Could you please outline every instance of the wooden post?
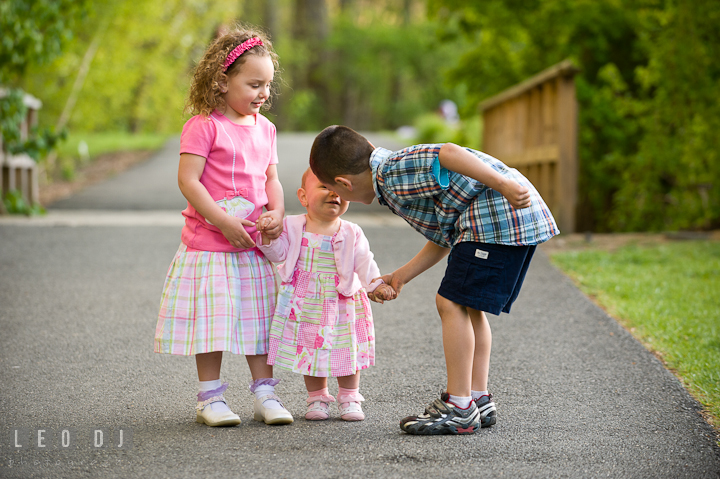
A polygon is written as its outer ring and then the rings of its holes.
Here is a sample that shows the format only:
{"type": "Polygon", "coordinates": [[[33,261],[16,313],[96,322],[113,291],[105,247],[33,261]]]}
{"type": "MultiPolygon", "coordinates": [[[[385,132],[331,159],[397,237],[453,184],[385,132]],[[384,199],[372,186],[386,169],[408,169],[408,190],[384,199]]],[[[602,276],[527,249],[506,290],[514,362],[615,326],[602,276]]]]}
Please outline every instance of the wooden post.
{"type": "Polygon", "coordinates": [[[569,61],[563,61],[479,104],[484,119],[483,150],[522,172],[535,186],[555,216],[561,231],[568,233],[576,231],[576,222],[578,166],[577,149],[577,124],[578,108],[575,91],[574,76],[579,70],[569,61]]]}
{"type": "Polygon", "coordinates": [[[559,76],[557,80],[558,88],[558,97],[557,101],[558,109],[562,114],[558,116],[558,142],[559,150],[557,183],[557,191],[562,192],[563,200],[558,206],[559,222],[567,232],[575,232],[578,195],[578,170],[577,149],[578,121],[577,117],[578,109],[574,79],[567,76],[559,76]]]}
{"type": "MultiPolygon", "coordinates": [[[[26,154],[12,155],[6,151],[0,138],[0,214],[8,214],[2,201],[10,190],[19,190],[26,202],[31,205],[39,203],[39,193],[38,170],[36,162],[26,154]]],[[[31,127],[37,125],[37,114],[42,105],[41,101],[26,93],[23,97],[24,104],[28,107],[28,114],[20,125],[21,139],[27,139],[31,127]]],[[[0,88],[0,97],[7,95],[7,90],[0,88]]]]}

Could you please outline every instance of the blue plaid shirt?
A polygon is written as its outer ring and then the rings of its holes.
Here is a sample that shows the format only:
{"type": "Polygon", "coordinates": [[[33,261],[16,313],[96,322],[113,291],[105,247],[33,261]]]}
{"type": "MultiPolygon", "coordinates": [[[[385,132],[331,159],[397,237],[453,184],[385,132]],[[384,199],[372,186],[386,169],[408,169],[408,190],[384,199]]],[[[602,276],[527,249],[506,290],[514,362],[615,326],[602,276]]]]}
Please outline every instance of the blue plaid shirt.
{"type": "Polygon", "coordinates": [[[468,241],[508,245],[535,245],[546,241],[559,232],[551,212],[534,187],[522,174],[493,157],[475,150],[465,148],[506,178],[510,178],[529,188],[531,192],[531,207],[517,210],[498,192],[471,178],[441,167],[438,156],[442,144],[412,146],[395,152],[382,148],[376,148],[370,158],[375,193],[380,204],[385,205],[428,239],[441,246],[450,248],[460,242],[468,241]]]}

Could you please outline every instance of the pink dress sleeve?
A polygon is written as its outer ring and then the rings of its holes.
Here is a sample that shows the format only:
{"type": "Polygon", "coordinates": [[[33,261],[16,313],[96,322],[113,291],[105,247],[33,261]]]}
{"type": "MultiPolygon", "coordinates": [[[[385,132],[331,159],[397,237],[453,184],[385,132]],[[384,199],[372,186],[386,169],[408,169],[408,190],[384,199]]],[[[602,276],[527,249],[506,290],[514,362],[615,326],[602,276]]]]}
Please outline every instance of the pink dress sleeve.
{"type": "Polygon", "coordinates": [[[180,153],[187,153],[208,158],[216,136],[216,127],[211,120],[200,115],[196,115],[186,122],[182,130],[180,153]]]}

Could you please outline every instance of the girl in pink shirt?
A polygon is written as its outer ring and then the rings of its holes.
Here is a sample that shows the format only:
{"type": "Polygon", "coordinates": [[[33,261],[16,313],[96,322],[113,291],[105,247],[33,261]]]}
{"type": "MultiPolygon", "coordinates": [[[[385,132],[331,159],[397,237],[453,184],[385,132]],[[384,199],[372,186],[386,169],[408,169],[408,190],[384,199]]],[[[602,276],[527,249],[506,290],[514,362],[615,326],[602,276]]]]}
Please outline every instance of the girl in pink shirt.
{"type": "Polygon", "coordinates": [[[273,267],[252,241],[260,223],[267,238],[276,238],[281,234],[284,211],[283,192],[277,174],[276,131],[274,125],[259,113],[262,106],[267,106],[277,61],[269,40],[260,32],[236,29],[217,38],[208,48],[195,73],[187,105],[195,115],[185,125],[182,132],[178,179],[179,187],[188,201],[180,246],[169,269],[163,291],[155,338],[155,352],[183,355],[195,355],[200,385],[195,419],[210,426],[237,425],[241,419],[230,410],[223,396],[228,384],[219,381],[223,351],[245,355],[253,380],[250,389],[255,394],[254,419],[270,424],[288,424],[294,420],[274,393],[273,369],[267,362],[269,325],[274,312],[276,293],[273,267]]]}
{"type": "Polygon", "coordinates": [[[323,420],[329,418],[329,403],[336,401],[328,392],[327,377],[337,377],[339,386],[338,401],[341,419],[357,422],[365,417],[360,404],[364,399],[359,392],[360,371],[374,364],[374,325],[367,291],[372,299],[381,302],[395,298],[395,291],[379,279],[380,274],[367,240],[359,226],[339,218],[348,208],[348,203],[324,187],[309,169],[304,173],[298,197],[308,214],[286,217],[282,234],[276,240],[262,230],[260,249],[274,262],[285,261],[277,268],[282,281],[274,317],[271,325],[268,364],[288,369],[304,375],[309,397],[306,420],[323,420]]]}

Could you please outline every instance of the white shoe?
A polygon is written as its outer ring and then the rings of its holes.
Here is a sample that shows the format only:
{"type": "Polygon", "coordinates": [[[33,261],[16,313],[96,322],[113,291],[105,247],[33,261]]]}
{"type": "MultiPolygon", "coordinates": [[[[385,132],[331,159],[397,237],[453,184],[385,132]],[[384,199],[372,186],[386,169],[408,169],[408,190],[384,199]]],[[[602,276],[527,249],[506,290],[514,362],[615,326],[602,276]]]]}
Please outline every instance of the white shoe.
{"type": "Polygon", "coordinates": [[[240,424],[241,422],[240,418],[230,410],[223,412],[214,412],[211,406],[213,402],[217,402],[219,401],[227,404],[221,395],[221,398],[214,397],[207,401],[199,402],[196,408],[196,422],[205,424],[212,427],[223,426],[234,426],[240,424]]]}
{"type": "Polygon", "coordinates": [[[255,399],[254,403],[254,420],[264,422],[269,425],[291,424],[293,422],[293,418],[289,411],[285,409],[280,400],[275,394],[269,394],[255,399]],[[264,403],[269,400],[276,400],[282,407],[282,409],[269,409],[264,406],[264,403]]]}

